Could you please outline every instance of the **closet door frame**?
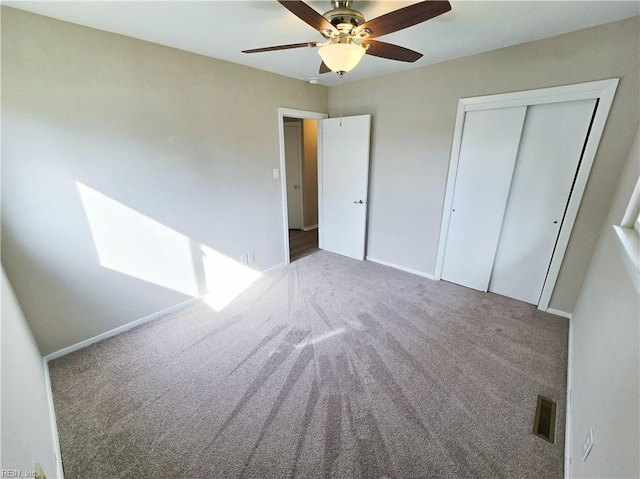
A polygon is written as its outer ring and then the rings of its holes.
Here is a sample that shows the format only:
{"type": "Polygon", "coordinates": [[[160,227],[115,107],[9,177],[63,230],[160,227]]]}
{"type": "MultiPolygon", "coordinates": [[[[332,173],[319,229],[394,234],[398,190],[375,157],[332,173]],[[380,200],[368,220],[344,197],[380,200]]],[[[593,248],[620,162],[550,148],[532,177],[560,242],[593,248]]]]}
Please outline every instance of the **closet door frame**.
{"type": "Polygon", "coordinates": [[[455,182],[457,174],[464,122],[466,112],[471,111],[563,102],[590,99],[595,99],[599,101],[570,198],[565,217],[560,230],[556,246],[538,305],[538,309],[546,312],[549,308],[549,304],[559,273],[581,201],[620,78],[556,87],[462,99],[458,101],[457,111],[442,218],[435,274],[435,279],[441,279],[452,207],[455,182]]]}

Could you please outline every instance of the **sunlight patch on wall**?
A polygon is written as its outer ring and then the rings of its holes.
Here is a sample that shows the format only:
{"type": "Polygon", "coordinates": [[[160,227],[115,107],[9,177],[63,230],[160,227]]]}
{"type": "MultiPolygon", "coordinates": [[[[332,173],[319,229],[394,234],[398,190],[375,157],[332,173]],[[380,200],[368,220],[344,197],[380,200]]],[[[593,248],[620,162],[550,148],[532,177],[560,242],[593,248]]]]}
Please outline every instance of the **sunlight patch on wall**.
{"type": "Polygon", "coordinates": [[[88,220],[100,263],[104,267],[195,297],[199,295],[198,285],[195,278],[189,238],[80,183],[77,183],[82,201],[88,220]]]}
{"type": "Polygon", "coordinates": [[[261,274],[247,267],[236,262],[216,251],[205,246],[202,246],[204,275],[209,294],[203,298],[206,303],[217,311],[220,311],[261,276],[261,274]]]}
{"type": "Polygon", "coordinates": [[[88,221],[99,261],[101,266],[193,297],[205,296],[204,301],[218,312],[225,307],[261,275],[249,268],[211,249],[77,181],[77,186],[88,221]]]}

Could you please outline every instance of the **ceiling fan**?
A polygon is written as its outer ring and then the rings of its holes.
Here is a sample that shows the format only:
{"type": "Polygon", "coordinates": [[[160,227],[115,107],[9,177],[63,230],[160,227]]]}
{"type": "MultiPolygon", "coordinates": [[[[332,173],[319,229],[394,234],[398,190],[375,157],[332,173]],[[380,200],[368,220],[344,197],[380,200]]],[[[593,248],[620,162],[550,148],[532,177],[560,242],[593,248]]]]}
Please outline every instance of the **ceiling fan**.
{"type": "Polygon", "coordinates": [[[452,9],[448,1],[431,0],[419,2],[367,21],[360,12],[350,7],[352,0],[334,0],[330,2],[333,8],[322,15],[302,1],[296,0],[277,0],[288,10],[315,29],[325,38],[326,42],[307,42],[246,50],[242,53],[255,53],[307,47],[318,47],[318,52],[322,59],[319,73],[336,72],[341,76],[355,67],[365,54],[403,62],[414,62],[423,56],[421,53],[399,46],[372,39],[427,21],[452,9]]]}

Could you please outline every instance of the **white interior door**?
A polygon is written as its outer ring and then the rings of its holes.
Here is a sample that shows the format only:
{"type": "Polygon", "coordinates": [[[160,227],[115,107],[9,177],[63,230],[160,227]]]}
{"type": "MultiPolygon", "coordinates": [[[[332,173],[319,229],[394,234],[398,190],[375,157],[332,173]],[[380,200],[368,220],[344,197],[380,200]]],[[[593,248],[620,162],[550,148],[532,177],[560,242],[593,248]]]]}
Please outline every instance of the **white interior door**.
{"type": "Polygon", "coordinates": [[[286,167],[287,205],[289,229],[302,229],[302,204],[301,181],[301,167],[302,143],[300,122],[290,122],[284,124],[285,163],[286,167]]]}
{"type": "Polygon", "coordinates": [[[319,233],[323,236],[322,249],[363,261],[365,257],[366,221],[368,192],[370,128],[370,115],[326,119],[322,120],[322,218],[319,233]]]}
{"type": "Polygon", "coordinates": [[[482,291],[487,291],[514,167],[521,136],[527,106],[466,112],[451,212],[442,272],[442,279],[482,291]]]}
{"type": "Polygon", "coordinates": [[[538,304],[557,239],[593,114],[596,99],[535,105],[528,108],[510,191],[489,287],[490,291],[533,304],[538,304]]]}

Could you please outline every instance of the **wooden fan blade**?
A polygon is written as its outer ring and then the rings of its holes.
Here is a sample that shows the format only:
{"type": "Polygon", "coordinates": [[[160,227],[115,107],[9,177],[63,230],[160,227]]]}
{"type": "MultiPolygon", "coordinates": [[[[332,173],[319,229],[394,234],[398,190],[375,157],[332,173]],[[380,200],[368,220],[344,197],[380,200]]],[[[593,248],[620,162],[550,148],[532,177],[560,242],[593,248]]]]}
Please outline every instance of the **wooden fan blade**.
{"type": "Polygon", "coordinates": [[[320,66],[319,73],[322,74],[327,73],[331,71],[329,67],[322,61],[320,66]]]}
{"type": "Polygon", "coordinates": [[[277,0],[292,13],[315,29],[321,33],[325,28],[337,33],[337,29],[318,12],[303,2],[298,0],[277,0]]]}
{"type": "Polygon", "coordinates": [[[400,46],[374,40],[366,40],[361,43],[363,44],[370,45],[365,54],[398,61],[414,63],[424,55],[423,54],[400,46]]]}
{"type": "Polygon", "coordinates": [[[268,47],[246,50],[242,51],[242,53],[255,53],[273,51],[281,50],[298,48],[307,47],[315,47],[321,43],[315,42],[307,42],[305,43],[300,43],[283,45],[268,47]]]}
{"type": "Polygon", "coordinates": [[[366,28],[372,32],[367,38],[373,38],[401,30],[406,28],[423,22],[447,12],[451,10],[451,4],[447,1],[442,1],[431,0],[420,2],[391,12],[368,21],[361,25],[357,30],[358,32],[366,28]]]}

